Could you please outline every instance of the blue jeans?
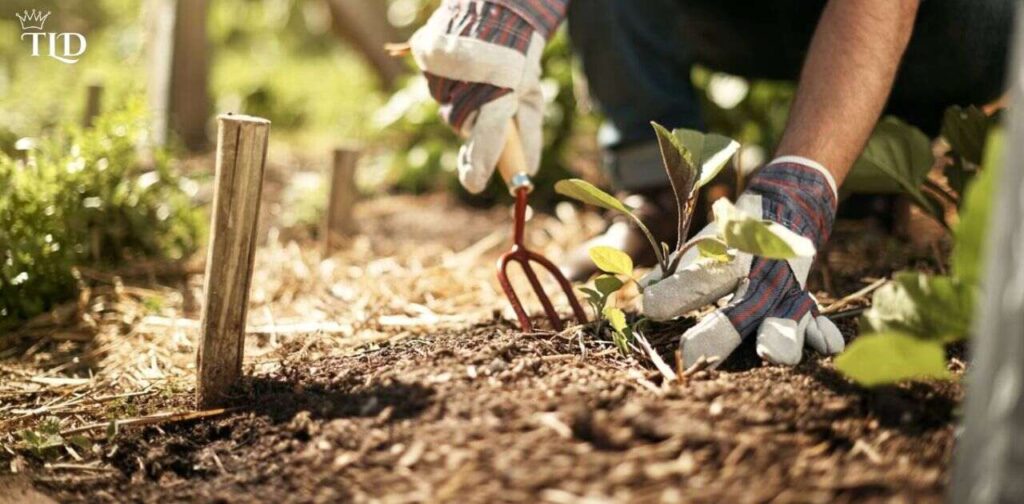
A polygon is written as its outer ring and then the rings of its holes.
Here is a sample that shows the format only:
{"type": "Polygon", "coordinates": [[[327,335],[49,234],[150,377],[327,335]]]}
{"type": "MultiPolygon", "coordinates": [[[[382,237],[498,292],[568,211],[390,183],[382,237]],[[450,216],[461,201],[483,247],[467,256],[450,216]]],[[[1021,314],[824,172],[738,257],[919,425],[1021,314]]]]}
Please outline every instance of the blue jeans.
{"type": "MultiPolygon", "coordinates": [[[[569,35],[588,79],[590,91],[607,119],[598,136],[607,156],[607,166],[617,189],[636,191],[668,185],[650,124],[653,120],[670,127],[701,128],[700,101],[696,98],[690,76],[693,64],[749,78],[796,80],[825,0],[577,0],[569,4],[569,35]]],[[[913,34],[900,69],[885,113],[899,116],[931,134],[937,134],[944,110],[951,105],[983,104],[997,99],[1003,91],[1015,0],[924,0],[921,5],[913,34]]]]}

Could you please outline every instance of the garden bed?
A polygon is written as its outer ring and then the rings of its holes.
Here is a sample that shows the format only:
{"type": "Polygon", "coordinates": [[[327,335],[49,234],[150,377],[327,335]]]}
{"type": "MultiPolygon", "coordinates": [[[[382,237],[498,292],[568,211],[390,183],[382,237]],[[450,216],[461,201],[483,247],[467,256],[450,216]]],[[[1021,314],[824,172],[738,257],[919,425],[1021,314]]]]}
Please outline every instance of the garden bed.
{"type": "MultiPolygon", "coordinates": [[[[37,480],[37,487],[58,500],[145,501],[203,501],[324,502],[353,501],[568,502],[581,497],[615,500],[737,502],[785,501],[850,502],[897,497],[916,502],[941,500],[953,442],[952,412],[962,393],[958,384],[920,385],[864,392],[835,374],[827,360],[811,357],[795,369],[769,367],[697,372],[680,383],[662,386],[658,375],[604,347],[588,344],[586,356],[573,336],[548,334],[522,336],[500,322],[416,338],[350,356],[289,363],[277,372],[252,376],[236,410],[219,419],[144,428],[119,435],[103,457],[110,470],[95,474],[56,473],[37,480]]],[[[186,407],[189,394],[158,398],[146,409],[186,407]]]]}
{"type": "MultiPolygon", "coordinates": [[[[4,353],[0,434],[9,450],[0,454],[0,486],[45,494],[60,502],[274,501],[287,502],[385,501],[525,502],[626,501],[790,501],[941,500],[948,477],[955,417],[963,391],[958,383],[934,383],[866,390],[852,385],[833,370],[832,361],[810,353],[796,369],[762,366],[747,346],[717,371],[699,371],[671,384],[643,356],[622,357],[611,343],[580,336],[580,332],[519,334],[493,281],[493,260],[505,244],[508,221],[506,209],[476,213],[440,196],[379,198],[356,209],[363,233],[325,263],[313,243],[282,244],[275,234],[258,250],[246,353],[247,380],[229,412],[203,419],[124,428],[106,440],[102,428],[89,431],[96,443],[72,455],[61,447],[41,456],[19,446],[19,431],[36,428],[45,416],[58,416],[64,431],[104,422],[193,410],[194,348],[201,268],[186,267],[178,280],[153,287],[154,274],[95,287],[75,318],[21,334],[21,344],[4,353]]],[[[824,267],[811,274],[810,285],[825,306],[899,269],[935,270],[945,254],[932,248],[917,256],[862,221],[840,221],[824,267]]],[[[558,218],[541,215],[530,225],[532,240],[554,259],[597,228],[597,218],[561,208],[558,218]]],[[[683,321],[647,335],[670,364],[677,334],[692,322],[683,321]]],[[[857,330],[854,317],[840,323],[848,339],[857,330]]],[[[623,292],[619,304],[629,309],[636,293],[623,292]]],[[[844,302],[844,310],[865,304],[866,297],[844,302]]]]}

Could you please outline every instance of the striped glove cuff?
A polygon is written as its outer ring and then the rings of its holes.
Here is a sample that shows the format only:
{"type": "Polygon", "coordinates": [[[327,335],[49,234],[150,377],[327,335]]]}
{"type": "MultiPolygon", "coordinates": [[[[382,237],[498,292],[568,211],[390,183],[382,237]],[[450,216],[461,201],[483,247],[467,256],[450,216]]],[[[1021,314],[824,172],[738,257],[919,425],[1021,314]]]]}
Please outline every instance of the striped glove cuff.
{"type": "Polygon", "coordinates": [[[762,218],[776,222],[814,242],[815,247],[820,249],[828,239],[835,216],[837,201],[835,183],[830,173],[815,162],[803,158],[785,157],[774,161],[757,172],[748,185],[747,191],[761,196],[762,204],[762,218]]]}

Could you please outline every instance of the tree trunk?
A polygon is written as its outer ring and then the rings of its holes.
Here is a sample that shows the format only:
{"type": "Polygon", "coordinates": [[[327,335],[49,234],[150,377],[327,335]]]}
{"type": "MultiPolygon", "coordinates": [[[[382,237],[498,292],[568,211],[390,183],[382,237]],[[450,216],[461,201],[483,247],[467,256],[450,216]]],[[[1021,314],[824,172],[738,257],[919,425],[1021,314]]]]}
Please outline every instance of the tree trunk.
{"type": "Polygon", "coordinates": [[[984,300],[979,308],[972,343],[973,358],[969,373],[964,432],[957,447],[950,502],[961,503],[1024,503],[1024,367],[1024,165],[1024,121],[1024,17],[1017,15],[1010,85],[1011,103],[1002,169],[989,225],[985,269],[984,300]]]}
{"type": "Polygon", "coordinates": [[[150,0],[147,31],[148,35],[147,52],[149,61],[148,80],[149,101],[154,123],[153,132],[156,143],[164,146],[171,137],[177,137],[189,151],[200,151],[208,146],[207,124],[210,116],[210,100],[208,90],[209,58],[209,46],[207,38],[207,0],[150,0]]]}
{"type": "Polygon", "coordinates": [[[398,42],[399,35],[387,19],[387,2],[380,0],[324,0],[328,5],[332,19],[332,29],[334,33],[352,46],[367,62],[377,75],[384,88],[390,90],[394,88],[397,80],[405,71],[401,61],[389,56],[384,49],[384,43],[398,42]]]}
{"type": "Polygon", "coordinates": [[[209,44],[207,38],[207,0],[178,0],[175,33],[171,94],[170,98],[171,110],[170,118],[171,129],[191,152],[205,149],[209,143],[207,127],[210,116],[210,101],[208,91],[209,55],[209,44]]]}

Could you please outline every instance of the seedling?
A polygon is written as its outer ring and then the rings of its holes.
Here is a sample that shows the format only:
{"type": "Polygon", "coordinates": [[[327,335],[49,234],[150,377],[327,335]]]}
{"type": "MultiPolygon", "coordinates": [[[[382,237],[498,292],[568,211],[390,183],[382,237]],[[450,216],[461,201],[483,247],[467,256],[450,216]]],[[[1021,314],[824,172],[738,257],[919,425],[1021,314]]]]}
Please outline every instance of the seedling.
{"type": "MultiPolygon", "coordinates": [[[[714,202],[713,211],[717,233],[686,240],[700,188],[707,184],[720,172],[739,149],[738,142],[723,136],[682,129],[671,131],[653,122],[658,137],[665,168],[670,180],[678,206],[677,239],[675,249],[659,242],[629,206],[587,182],[579,179],[563,180],[556,184],[556,192],[585,203],[624,214],[631,219],[646,236],[655,253],[663,278],[675,273],[684,254],[695,246],[703,258],[716,261],[732,261],[738,251],[773,259],[787,259],[799,256],[812,257],[816,250],[809,240],[790,231],[781,225],[745,214],[724,198],[714,202]]],[[[604,323],[608,323],[613,333],[613,342],[625,354],[634,339],[635,327],[629,326],[624,311],[607,303],[612,295],[631,281],[643,288],[634,278],[633,263],[627,254],[609,247],[593,247],[589,252],[596,266],[604,273],[594,280],[594,287],[581,287],[599,322],[597,333],[601,332],[604,323]]]]}
{"type": "Polygon", "coordinates": [[[90,450],[91,442],[83,436],[79,435],[64,437],[61,433],[62,422],[58,417],[47,417],[38,423],[34,429],[25,429],[18,432],[24,447],[40,458],[56,453],[56,448],[73,446],[85,450],[90,450]]]}
{"type": "Polygon", "coordinates": [[[634,277],[634,266],[631,258],[625,253],[610,247],[599,246],[591,248],[588,252],[591,259],[604,274],[594,279],[594,288],[583,287],[579,288],[586,296],[586,300],[593,310],[598,321],[597,331],[599,335],[606,321],[612,330],[612,340],[623,354],[628,353],[630,345],[634,340],[632,327],[628,326],[625,313],[619,308],[608,305],[609,299],[630,281],[636,283],[634,277]],[[619,275],[626,277],[625,281],[619,278],[619,275]]]}
{"type": "Polygon", "coordinates": [[[723,261],[731,260],[736,251],[748,253],[772,259],[787,259],[799,256],[814,256],[814,246],[809,240],[790,231],[781,225],[745,214],[724,198],[714,202],[713,211],[718,233],[699,237],[686,241],[700,188],[711,182],[739,150],[739,143],[724,136],[683,129],[669,131],[656,123],[652,123],[657,134],[665,168],[670,180],[677,203],[677,240],[674,252],[667,244],[658,242],[631,207],[587,182],[580,179],[563,180],[556,184],[556,192],[584,203],[621,213],[629,217],[646,236],[654,252],[664,277],[675,272],[684,253],[696,246],[703,257],[723,261]]]}

